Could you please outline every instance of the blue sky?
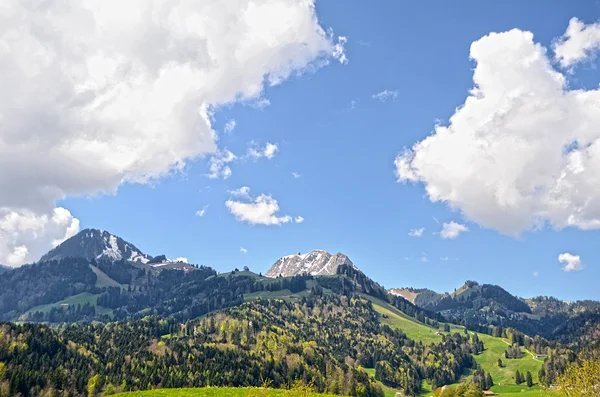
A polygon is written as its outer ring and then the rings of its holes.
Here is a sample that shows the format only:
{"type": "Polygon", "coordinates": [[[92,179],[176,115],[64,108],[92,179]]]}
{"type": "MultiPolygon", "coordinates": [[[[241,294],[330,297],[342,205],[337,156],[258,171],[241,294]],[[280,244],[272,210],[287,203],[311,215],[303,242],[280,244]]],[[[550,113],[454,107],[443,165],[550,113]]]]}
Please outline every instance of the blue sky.
{"type": "MultiPolygon", "coordinates": [[[[444,2],[423,1],[415,2],[382,1],[378,2],[317,1],[316,12],[321,26],[347,38],[345,45],[346,64],[331,60],[327,66],[304,71],[275,86],[266,88],[262,96],[271,103],[261,108],[238,102],[215,107],[212,127],[218,134],[217,149],[230,151],[238,157],[230,163],[231,177],[208,178],[211,153],[187,161],[184,168],[146,183],[122,183],[116,193],[68,194],[57,202],[80,221],[80,228],[102,228],[127,239],[149,254],[188,258],[191,263],[206,264],[222,272],[245,265],[263,274],[280,256],[317,249],[346,253],[366,274],[388,288],[410,286],[450,292],[467,280],[501,285],[510,292],[525,297],[550,294],[567,300],[600,298],[596,282],[600,277],[597,227],[567,226],[551,219],[540,231],[525,227],[517,233],[506,232],[501,223],[466,198],[432,202],[424,184],[442,183],[443,177],[422,172],[415,181],[399,182],[394,162],[398,155],[433,133],[436,124],[445,125],[472,90],[475,62],[469,58],[471,44],[490,33],[516,29],[533,32],[535,42],[545,47],[551,60],[553,41],[562,36],[574,16],[587,26],[600,20],[599,2],[553,2],[539,1],[469,2],[460,7],[444,2]],[[262,193],[277,201],[280,217],[289,215],[293,220],[277,225],[250,224],[235,217],[225,203],[229,200],[249,203],[262,193]],[[557,258],[562,252],[580,256],[584,269],[565,273],[557,258]],[[469,230],[446,240],[440,235],[444,222],[464,225],[469,230]],[[262,149],[267,142],[278,145],[273,158],[247,156],[249,148],[262,149]],[[250,197],[233,196],[230,192],[247,185],[250,197]],[[409,236],[409,230],[425,228],[420,237],[409,236]],[[391,94],[383,101],[373,96],[386,90],[391,94]],[[227,134],[225,125],[235,119],[235,128],[227,134]],[[203,216],[195,215],[204,208],[203,216]]],[[[569,69],[553,63],[572,89],[595,90],[600,82],[597,61],[588,52],[586,60],[569,69]]]]}

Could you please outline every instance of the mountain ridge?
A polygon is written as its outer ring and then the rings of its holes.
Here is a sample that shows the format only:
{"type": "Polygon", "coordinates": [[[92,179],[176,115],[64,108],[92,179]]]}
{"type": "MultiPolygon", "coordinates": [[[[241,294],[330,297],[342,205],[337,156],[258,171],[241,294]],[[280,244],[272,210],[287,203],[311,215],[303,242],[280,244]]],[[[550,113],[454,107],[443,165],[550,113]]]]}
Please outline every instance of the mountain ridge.
{"type": "MultiPolygon", "coordinates": [[[[451,293],[439,293],[426,288],[392,288],[387,290],[369,278],[343,253],[331,254],[323,250],[314,250],[304,254],[299,253],[282,257],[273,264],[265,276],[265,281],[258,275],[251,280],[243,281],[237,293],[271,297],[283,293],[278,291],[290,290],[293,294],[311,290],[306,285],[306,277],[318,279],[322,288],[342,293],[363,293],[380,298],[394,299],[409,312],[415,312],[415,308],[429,312],[428,318],[465,325],[485,333],[491,327],[511,327],[530,335],[539,335],[550,339],[559,337],[568,341],[573,332],[600,317],[600,302],[590,301],[570,303],[554,298],[543,297],[524,299],[514,296],[499,286],[468,281],[451,293]],[[277,282],[266,283],[266,279],[277,279],[277,282]]],[[[160,289],[177,279],[185,283],[186,276],[172,274],[171,270],[196,273],[199,268],[191,264],[171,262],[163,255],[153,257],[143,253],[132,244],[119,237],[97,229],[86,229],[44,255],[38,263],[60,262],[68,258],[79,258],[96,265],[112,279],[131,288],[132,294],[128,297],[115,291],[108,291],[94,281],[87,284],[85,291],[101,296],[107,295],[104,301],[113,310],[128,307],[132,309],[119,312],[127,318],[143,308],[164,307],[164,313],[188,313],[183,302],[174,297],[173,303],[168,307],[159,302],[151,301],[153,295],[139,294],[138,289],[157,288],[152,292],[159,295],[166,292],[160,289]]],[[[12,276],[22,280],[36,278],[34,269],[27,267],[12,276]]],[[[211,276],[219,273],[207,267],[208,273],[202,271],[190,277],[190,283],[200,283],[207,273],[211,276]]],[[[185,286],[194,294],[202,293],[198,285],[185,286]]],[[[21,295],[15,291],[4,295],[9,300],[21,295]]],[[[211,301],[203,310],[223,304],[211,301]]],[[[250,273],[241,272],[237,278],[241,280],[250,273]]],[[[55,303],[51,298],[45,297],[43,303],[55,303]]],[[[74,285],[68,287],[72,291],[82,291],[74,285]]],[[[224,275],[237,275],[236,270],[224,275]]],[[[52,274],[54,280],[63,276],[52,274]]],[[[4,272],[2,278],[14,272],[4,272]]],[[[5,287],[11,289],[11,283],[7,282],[5,287]]],[[[237,298],[230,296],[233,302],[238,302],[237,298]]],[[[596,334],[595,330],[590,328],[590,334],[596,334]]],[[[51,267],[45,271],[51,275],[51,267]]]]}
{"type": "Polygon", "coordinates": [[[89,261],[103,259],[108,259],[113,261],[124,260],[146,264],[151,261],[153,257],[144,253],[134,245],[115,235],[103,230],[97,229],[84,229],[72,237],[66,240],[51,250],[40,258],[39,262],[43,262],[62,259],[69,257],[85,258],[89,261]]]}

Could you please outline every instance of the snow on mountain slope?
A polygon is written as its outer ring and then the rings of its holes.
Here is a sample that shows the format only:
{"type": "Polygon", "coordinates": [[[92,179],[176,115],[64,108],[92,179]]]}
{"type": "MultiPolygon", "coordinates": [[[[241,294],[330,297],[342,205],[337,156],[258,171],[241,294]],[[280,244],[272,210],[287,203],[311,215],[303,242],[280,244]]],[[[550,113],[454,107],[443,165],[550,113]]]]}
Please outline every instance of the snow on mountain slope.
{"type": "Polygon", "coordinates": [[[339,253],[333,255],[323,250],[314,250],[305,254],[297,254],[285,256],[276,261],[267,272],[264,276],[273,278],[278,276],[289,277],[302,274],[321,275],[335,275],[339,266],[346,264],[358,269],[346,255],[339,253]]]}

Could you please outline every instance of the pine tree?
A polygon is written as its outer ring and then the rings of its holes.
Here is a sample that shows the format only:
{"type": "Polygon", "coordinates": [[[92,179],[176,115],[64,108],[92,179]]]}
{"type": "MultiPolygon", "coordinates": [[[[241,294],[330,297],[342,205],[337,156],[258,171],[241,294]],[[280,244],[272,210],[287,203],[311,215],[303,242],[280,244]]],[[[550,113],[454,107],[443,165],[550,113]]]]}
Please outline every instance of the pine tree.
{"type": "Polygon", "coordinates": [[[517,370],[515,376],[515,383],[518,385],[520,385],[523,381],[521,373],[517,370]]]}
{"type": "Polygon", "coordinates": [[[494,385],[493,380],[490,374],[489,373],[486,375],[485,388],[487,390],[488,390],[494,385]]]}
{"type": "Polygon", "coordinates": [[[529,388],[533,386],[533,382],[531,373],[529,372],[531,371],[527,371],[526,377],[526,381],[527,385],[529,388]]]}
{"type": "Polygon", "coordinates": [[[498,358],[498,365],[501,369],[503,367],[503,363],[501,359],[502,358],[498,358]]]}

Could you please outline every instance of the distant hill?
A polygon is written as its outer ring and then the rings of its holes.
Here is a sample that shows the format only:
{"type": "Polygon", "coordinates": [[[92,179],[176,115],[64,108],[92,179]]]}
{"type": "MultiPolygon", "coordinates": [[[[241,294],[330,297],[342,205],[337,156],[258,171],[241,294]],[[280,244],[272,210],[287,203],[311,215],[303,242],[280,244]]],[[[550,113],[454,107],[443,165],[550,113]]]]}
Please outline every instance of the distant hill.
{"type": "Polygon", "coordinates": [[[107,259],[112,261],[125,260],[135,262],[146,263],[152,260],[152,256],[143,253],[132,244],[106,231],[95,229],[85,229],[56,247],[42,257],[39,262],[44,262],[52,260],[58,260],[70,257],[92,260],[107,259]]]}
{"type": "Polygon", "coordinates": [[[10,270],[12,268],[2,265],[0,265],[0,274],[4,273],[5,272],[10,270]]]}
{"type": "Polygon", "coordinates": [[[422,308],[429,310],[439,310],[440,307],[445,307],[448,303],[451,307],[452,298],[448,293],[438,293],[432,290],[426,289],[402,288],[391,288],[388,292],[393,295],[400,296],[406,299],[412,303],[422,308]]]}
{"type": "Polygon", "coordinates": [[[514,296],[499,286],[488,284],[480,284],[474,281],[468,281],[452,293],[438,293],[429,289],[393,288],[388,291],[392,295],[401,296],[417,306],[438,313],[453,322],[469,325],[473,329],[484,328],[488,326],[511,327],[530,335],[540,335],[551,340],[559,340],[565,343],[574,342],[581,338],[589,342],[600,335],[600,327],[596,327],[594,322],[600,320],[600,302],[592,301],[583,301],[571,303],[550,297],[540,297],[525,299],[514,296]]]}
{"type": "Polygon", "coordinates": [[[358,269],[345,254],[339,253],[334,255],[322,250],[314,250],[305,254],[296,254],[285,256],[276,261],[266,273],[266,277],[278,277],[280,276],[287,277],[304,274],[317,275],[336,275],[338,268],[342,265],[347,265],[358,269]]]}

